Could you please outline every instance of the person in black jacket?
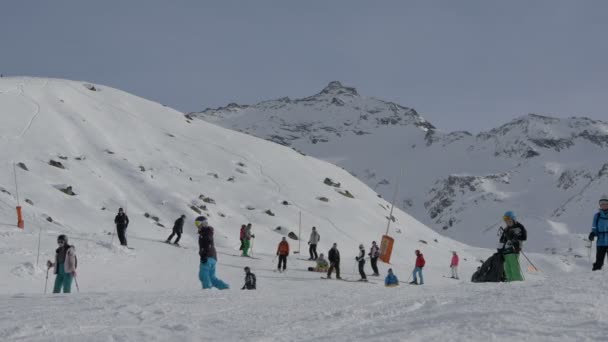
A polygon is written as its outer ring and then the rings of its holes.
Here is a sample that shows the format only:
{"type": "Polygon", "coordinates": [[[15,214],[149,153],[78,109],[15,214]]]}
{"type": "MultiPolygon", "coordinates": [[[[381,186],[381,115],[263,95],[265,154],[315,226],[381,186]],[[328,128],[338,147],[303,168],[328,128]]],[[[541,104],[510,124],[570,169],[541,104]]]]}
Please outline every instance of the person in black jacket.
{"type": "Polygon", "coordinates": [[[175,245],[179,246],[179,242],[181,238],[181,236],[183,232],[183,227],[186,216],[187,215],[183,215],[175,221],[171,235],[167,238],[166,243],[171,243],[172,238],[177,234],[177,238],[174,243],[175,245]]]}
{"type": "Polygon", "coordinates": [[[247,289],[248,290],[255,290],[256,288],[256,275],[251,272],[249,267],[245,267],[244,270],[246,274],[245,277],[245,283],[241,290],[243,290],[247,289]]]}
{"type": "Polygon", "coordinates": [[[330,263],[330,266],[328,270],[327,278],[331,280],[331,275],[334,269],[335,269],[336,273],[336,279],[341,279],[340,274],[340,254],[337,248],[337,244],[335,242],[330,250],[329,249],[328,255],[328,259],[330,263]]]}
{"type": "Polygon", "coordinates": [[[364,270],[365,260],[365,249],[363,244],[360,244],[359,249],[359,255],[355,258],[358,263],[358,269],[361,277],[360,281],[367,281],[366,275],[364,270]]]}
{"type": "Polygon", "coordinates": [[[122,246],[127,246],[126,231],[129,224],[129,218],[124,212],[122,208],[119,208],[118,214],[116,216],[114,221],[116,225],[117,234],[119,239],[122,246]]]}

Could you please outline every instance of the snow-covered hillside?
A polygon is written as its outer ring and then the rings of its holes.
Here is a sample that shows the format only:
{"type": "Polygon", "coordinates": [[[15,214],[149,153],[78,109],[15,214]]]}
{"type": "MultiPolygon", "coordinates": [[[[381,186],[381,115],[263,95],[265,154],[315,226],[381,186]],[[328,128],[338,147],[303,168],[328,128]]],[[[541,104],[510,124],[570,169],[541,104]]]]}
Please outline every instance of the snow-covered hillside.
{"type": "Polygon", "coordinates": [[[397,205],[433,229],[466,243],[479,246],[493,246],[503,213],[507,210],[515,210],[529,230],[531,237],[526,248],[541,251],[580,254],[584,244],[581,234],[589,233],[591,217],[597,208],[597,200],[602,193],[608,193],[608,158],[608,123],[584,118],[560,119],[531,114],[512,121],[498,128],[475,135],[468,132],[443,132],[420,116],[415,110],[397,104],[359,95],[355,89],[333,81],[318,94],[302,99],[283,98],[250,106],[231,104],[226,107],[187,114],[189,118],[199,118],[289,146],[304,153],[330,161],[346,169],[374,189],[385,198],[391,199],[399,174],[403,171],[397,205]]]}

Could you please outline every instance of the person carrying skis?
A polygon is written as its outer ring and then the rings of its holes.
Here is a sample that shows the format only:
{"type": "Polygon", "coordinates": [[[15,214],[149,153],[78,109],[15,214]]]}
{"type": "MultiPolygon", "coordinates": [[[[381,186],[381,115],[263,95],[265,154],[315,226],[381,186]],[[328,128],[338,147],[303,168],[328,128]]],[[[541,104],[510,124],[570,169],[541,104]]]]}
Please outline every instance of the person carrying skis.
{"type": "Polygon", "coordinates": [[[183,214],[175,221],[172,232],[168,238],[167,237],[166,243],[171,243],[172,238],[176,235],[177,235],[177,239],[175,240],[174,245],[179,246],[179,242],[181,238],[181,236],[183,232],[183,227],[186,216],[186,215],[183,214]]]}
{"type": "Polygon", "coordinates": [[[358,263],[358,269],[361,277],[360,281],[367,281],[367,278],[364,270],[365,260],[365,248],[363,244],[360,244],[359,249],[359,255],[355,257],[355,258],[358,263]]]}
{"type": "Polygon", "coordinates": [[[373,276],[380,276],[379,271],[377,265],[377,261],[380,255],[380,251],[375,241],[373,241],[370,250],[370,254],[369,252],[371,266],[374,272],[373,276]]]}
{"type": "Polygon", "coordinates": [[[286,239],[286,237],[283,237],[277,248],[277,250],[276,254],[278,257],[278,264],[277,269],[279,272],[287,270],[286,269],[287,261],[287,257],[289,254],[289,245],[286,239]],[[281,264],[282,266],[282,271],[281,268],[281,264]]]}
{"type": "Polygon", "coordinates": [[[413,281],[409,284],[416,285],[423,285],[424,283],[423,277],[422,270],[425,265],[425,260],[423,254],[419,251],[421,250],[417,250],[415,251],[416,257],[415,267],[412,274],[413,276],[413,281]],[[417,278],[417,274],[420,278],[420,282],[418,284],[417,278]]]}
{"type": "Polygon", "coordinates": [[[239,250],[242,251],[244,247],[244,240],[246,228],[246,226],[247,225],[243,224],[240,229],[240,238],[239,236],[240,242],[240,246],[239,250]]]}
{"type": "Polygon", "coordinates": [[[458,275],[458,271],[459,257],[456,251],[453,251],[453,253],[450,265],[451,271],[451,278],[455,279],[459,279],[458,275]]]}
{"type": "Polygon", "coordinates": [[[329,264],[325,258],[323,253],[321,253],[316,261],[316,266],[314,267],[309,267],[308,269],[309,271],[318,272],[327,272],[329,267],[329,264]]]}
{"type": "Polygon", "coordinates": [[[216,274],[217,255],[214,243],[214,228],[209,225],[206,217],[200,216],[195,220],[195,224],[198,229],[199,235],[199,251],[200,259],[199,278],[203,289],[209,289],[215,287],[221,290],[228,289],[229,285],[216,277],[215,272],[216,274]]]}
{"type": "Polygon", "coordinates": [[[245,273],[245,283],[241,290],[243,290],[247,289],[248,290],[255,290],[256,288],[256,275],[251,272],[249,267],[245,267],[244,269],[245,273]]]}
{"type": "Polygon", "coordinates": [[[385,278],[385,286],[388,287],[394,287],[399,285],[399,281],[396,275],[394,275],[392,268],[389,268],[387,276],[385,278]]]}
{"type": "Polygon", "coordinates": [[[320,240],[320,236],[316,229],[313,225],[312,230],[308,244],[309,244],[309,250],[310,258],[307,260],[317,260],[318,257],[317,252],[317,245],[320,240]]]}
{"type": "Polygon", "coordinates": [[[124,212],[122,208],[119,208],[118,213],[116,216],[114,221],[116,225],[116,229],[119,240],[121,245],[123,246],[127,246],[126,231],[129,224],[129,219],[125,212],[124,212]]]}
{"type": "Polygon", "coordinates": [[[337,248],[337,243],[333,243],[333,247],[329,250],[328,254],[328,258],[330,265],[328,270],[327,277],[329,279],[331,279],[331,275],[335,268],[336,274],[336,279],[341,279],[340,274],[340,254],[338,249],[337,248]]]}
{"type": "Polygon", "coordinates": [[[507,211],[503,216],[503,219],[507,227],[502,230],[500,241],[504,246],[499,250],[502,252],[504,259],[504,275],[506,281],[523,281],[523,276],[520,268],[519,259],[519,254],[523,246],[523,241],[527,240],[527,233],[525,227],[517,221],[515,214],[511,211],[507,211]]]}
{"type": "Polygon", "coordinates": [[[600,209],[594,216],[592,226],[592,230],[589,236],[589,240],[592,241],[597,237],[596,248],[596,259],[592,269],[594,271],[602,269],[606,255],[608,252],[608,196],[603,196],[599,202],[600,209]]]}
{"type": "Polygon", "coordinates": [[[57,240],[58,248],[56,249],[55,262],[47,261],[47,268],[54,268],[55,279],[53,293],[60,293],[63,289],[63,293],[70,293],[72,281],[76,276],[77,259],[76,254],[75,247],[68,244],[68,240],[67,236],[62,234],[58,236],[57,240]]]}
{"type": "Polygon", "coordinates": [[[252,234],[251,230],[252,226],[250,222],[246,227],[245,232],[243,238],[243,252],[241,256],[249,257],[249,250],[251,246],[251,239],[256,237],[252,234]]]}

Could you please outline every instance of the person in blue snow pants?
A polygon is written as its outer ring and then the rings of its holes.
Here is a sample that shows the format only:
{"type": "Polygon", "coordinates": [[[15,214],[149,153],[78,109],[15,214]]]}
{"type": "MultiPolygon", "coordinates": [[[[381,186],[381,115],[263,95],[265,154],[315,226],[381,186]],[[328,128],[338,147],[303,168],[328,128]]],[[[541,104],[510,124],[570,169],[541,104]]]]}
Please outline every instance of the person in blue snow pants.
{"type": "Polygon", "coordinates": [[[215,287],[221,290],[228,289],[230,286],[215,276],[217,260],[217,254],[215,249],[213,235],[214,237],[214,229],[208,223],[207,218],[203,216],[198,216],[195,221],[195,224],[198,229],[199,235],[199,251],[200,259],[199,278],[203,289],[209,289],[215,287]]]}
{"type": "Polygon", "coordinates": [[[217,261],[213,258],[207,258],[207,260],[205,263],[201,262],[200,264],[199,277],[203,289],[209,289],[215,287],[221,290],[228,289],[229,285],[224,282],[216,277],[215,272],[215,268],[217,261]]]}

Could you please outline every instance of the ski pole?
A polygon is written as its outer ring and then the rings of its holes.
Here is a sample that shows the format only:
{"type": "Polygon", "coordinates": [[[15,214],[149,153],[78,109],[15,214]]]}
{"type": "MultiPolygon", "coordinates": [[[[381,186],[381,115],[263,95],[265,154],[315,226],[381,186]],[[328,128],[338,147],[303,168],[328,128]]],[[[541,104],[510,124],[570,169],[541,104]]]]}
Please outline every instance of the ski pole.
{"type": "Polygon", "coordinates": [[[76,275],[74,275],[74,279],[77,291],[79,294],[79,286],[76,275]]]}
{"type": "Polygon", "coordinates": [[[44,294],[48,293],[47,292],[48,279],[48,275],[50,268],[51,267],[47,267],[46,278],[45,283],[44,294]]]}
{"type": "Polygon", "coordinates": [[[523,252],[522,250],[521,253],[534,269],[539,272],[540,271],[530,260],[523,252]]]}

